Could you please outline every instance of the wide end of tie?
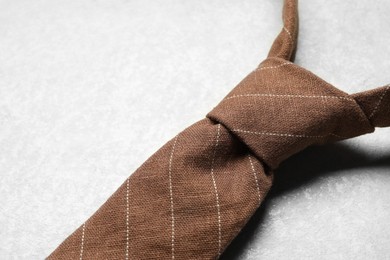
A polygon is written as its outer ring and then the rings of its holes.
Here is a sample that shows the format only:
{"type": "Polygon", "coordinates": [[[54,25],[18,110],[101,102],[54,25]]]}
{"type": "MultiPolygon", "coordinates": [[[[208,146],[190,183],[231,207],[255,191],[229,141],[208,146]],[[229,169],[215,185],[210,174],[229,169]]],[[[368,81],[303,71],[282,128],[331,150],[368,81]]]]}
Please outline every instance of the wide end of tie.
{"type": "Polygon", "coordinates": [[[78,259],[82,260],[97,259],[217,259],[245,225],[264,199],[272,184],[273,176],[247,147],[222,125],[207,119],[203,119],[181,132],[146,161],[136,172],[132,174],[94,215],[86,221],[55,250],[47,259],[52,260],[78,259]]]}

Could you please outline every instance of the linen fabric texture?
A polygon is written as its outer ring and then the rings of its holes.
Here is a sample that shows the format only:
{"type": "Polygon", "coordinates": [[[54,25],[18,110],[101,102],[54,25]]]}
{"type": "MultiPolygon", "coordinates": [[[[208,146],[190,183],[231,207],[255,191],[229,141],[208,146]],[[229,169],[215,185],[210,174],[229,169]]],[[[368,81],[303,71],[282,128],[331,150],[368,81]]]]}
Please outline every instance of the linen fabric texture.
{"type": "Polygon", "coordinates": [[[274,42],[267,58],[226,96],[204,119],[192,125],[176,136],[153,155],[133,174],[128,178],[100,209],[63,242],[47,259],[217,259],[245,225],[264,200],[272,184],[274,171],[282,161],[311,145],[337,141],[373,132],[375,127],[385,127],[390,125],[390,86],[385,86],[369,91],[350,95],[338,89],[307,70],[291,62],[296,48],[298,29],[297,0],[285,0],[283,11],[284,27],[274,42]]]}

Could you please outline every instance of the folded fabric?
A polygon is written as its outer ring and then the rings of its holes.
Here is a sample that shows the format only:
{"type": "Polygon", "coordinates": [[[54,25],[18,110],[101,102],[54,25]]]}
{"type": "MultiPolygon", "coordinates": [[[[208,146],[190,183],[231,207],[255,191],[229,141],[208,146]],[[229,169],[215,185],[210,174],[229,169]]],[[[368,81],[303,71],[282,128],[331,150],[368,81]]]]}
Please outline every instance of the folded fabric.
{"type": "Polygon", "coordinates": [[[390,126],[390,85],[373,90],[352,95],[343,92],[314,74],[292,62],[296,47],[298,30],[297,0],[285,0],[283,14],[284,27],[274,42],[267,58],[236,87],[202,120],[189,127],[176,136],[152,156],[133,174],[123,184],[107,201],[101,208],[62,243],[47,259],[217,259],[244,226],[261,204],[272,184],[274,171],[283,160],[313,144],[322,144],[346,139],[372,132],[374,128],[390,126]]]}

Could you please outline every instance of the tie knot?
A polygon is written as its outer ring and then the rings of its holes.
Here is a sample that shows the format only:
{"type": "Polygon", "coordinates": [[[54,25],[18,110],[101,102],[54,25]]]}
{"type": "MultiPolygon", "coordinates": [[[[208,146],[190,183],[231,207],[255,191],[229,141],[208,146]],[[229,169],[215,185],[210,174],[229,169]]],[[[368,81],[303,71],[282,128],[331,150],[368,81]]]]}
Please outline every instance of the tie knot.
{"type": "MultiPolygon", "coordinates": [[[[350,138],[373,131],[374,128],[370,122],[366,113],[353,97],[339,90],[312,73],[292,63],[280,58],[268,58],[258,68],[251,73],[223,99],[221,103],[208,114],[209,118],[222,124],[233,134],[243,141],[249,148],[271,168],[276,168],[283,160],[313,144],[318,144],[350,138]]],[[[363,104],[368,103],[362,99],[363,104]]],[[[375,109],[371,109],[376,114],[375,109]]]]}

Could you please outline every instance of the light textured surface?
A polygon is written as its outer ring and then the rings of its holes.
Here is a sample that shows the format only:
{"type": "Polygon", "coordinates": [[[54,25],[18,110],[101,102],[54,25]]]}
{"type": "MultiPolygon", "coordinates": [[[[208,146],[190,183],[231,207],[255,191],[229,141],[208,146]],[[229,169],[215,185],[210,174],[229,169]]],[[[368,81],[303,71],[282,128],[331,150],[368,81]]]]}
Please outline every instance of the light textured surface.
{"type": "MultiPolygon", "coordinates": [[[[0,259],[42,259],[94,212],[145,159],[183,128],[201,118],[265,57],[281,26],[281,1],[262,0],[238,1],[215,0],[203,1],[156,0],[150,1],[41,1],[14,0],[0,2],[0,259]]],[[[286,162],[277,174],[277,181],[271,196],[241,235],[228,250],[222,259],[390,259],[390,129],[379,129],[376,133],[338,144],[312,148],[286,162]]],[[[296,62],[348,93],[365,90],[389,83],[390,55],[389,2],[384,0],[336,1],[300,0],[300,33],[296,62]]]]}

